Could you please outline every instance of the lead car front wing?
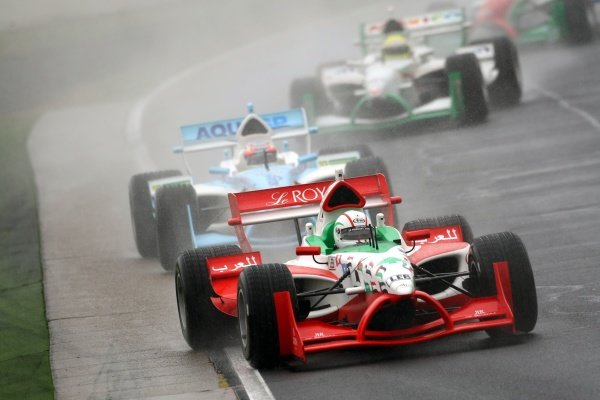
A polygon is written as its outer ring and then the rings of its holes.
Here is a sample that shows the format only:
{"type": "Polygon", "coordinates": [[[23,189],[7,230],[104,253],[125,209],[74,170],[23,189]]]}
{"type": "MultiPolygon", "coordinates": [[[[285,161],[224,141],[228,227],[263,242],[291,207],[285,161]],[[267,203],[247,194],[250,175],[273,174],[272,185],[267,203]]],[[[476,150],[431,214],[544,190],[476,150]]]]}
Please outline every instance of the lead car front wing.
{"type": "Polygon", "coordinates": [[[395,331],[374,331],[366,329],[375,314],[383,305],[399,301],[407,297],[387,294],[381,294],[368,306],[356,328],[329,324],[318,320],[309,320],[296,322],[289,292],[275,292],[274,299],[279,337],[280,353],[281,357],[295,357],[305,362],[307,354],[344,348],[365,347],[398,346],[419,343],[458,333],[497,328],[507,328],[515,330],[512,308],[512,294],[507,262],[498,262],[493,264],[498,294],[494,296],[475,298],[456,311],[449,312],[440,302],[425,292],[415,291],[411,296],[428,304],[439,314],[439,318],[430,322],[395,331]]]}

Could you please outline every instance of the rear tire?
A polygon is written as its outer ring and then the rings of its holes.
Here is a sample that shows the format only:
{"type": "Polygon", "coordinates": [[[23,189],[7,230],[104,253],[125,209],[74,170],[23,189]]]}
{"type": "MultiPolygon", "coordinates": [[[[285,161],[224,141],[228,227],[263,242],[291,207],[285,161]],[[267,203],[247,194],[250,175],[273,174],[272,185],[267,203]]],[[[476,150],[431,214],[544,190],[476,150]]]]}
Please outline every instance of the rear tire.
{"type": "Polygon", "coordinates": [[[280,362],[279,337],[273,294],[280,291],[288,291],[291,295],[292,305],[296,315],[298,309],[295,286],[289,269],[283,264],[266,264],[257,266],[250,266],[244,269],[240,275],[238,283],[238,319],[243,352],[245,357],[254,368],[268,368],[276,366],[280,362]]]}
{"type": "Polygon", "coordinates": [[[175,269],[175,277],[176,295],[180,325],[184,337],[189,346],[195,350],[203,350],[211,347],[217,338],[221,339],[234,331],[235,319],[224,314],[215,308],[211,300],[216,295],[213,290],[206,261],[208,258],[242,253],[237,245],[225,245],[208,248],[202,248],[186,251],[178,257],[175,269]]]}
{"type": "MultiPolygon", "coordinates": [[[[531,266],[527,252],[520,238],[512,232],[504,232],[484,236],[474,239],[469,259],[469,269],[471,273],[469,289],[478,297],[483,297],[496,295],[496,285],[493,267],[493,262],[507,261],[509,270],[512,295],[512,310],[514,315],[516,332],[527,333],[533,330],[537,321],[537,300],[535,283],[531,266]]],[[[491,337],[513,335],[512,330],[500,328],[485,330],[491,337]]]]}
{"type": "Polygon", "coordinates": [[[161,265],[165,270],[170,271],[174,269],[177,258],[184,250],[189,250],[194,248],[187,206],[191,207],[193,221],[199,220],[199,213],[195,191],[192,185],[185,184],[183,185],[172,185],[163,187],[159,189],[156,195],[157,213],[157,239],[158,255],[161,265]]]}
{"type": "Polygon", "coordinates": [[[590,20],[590,16],[594,11],[593,4],[586,0],[565,0],[565,16],[567,28],[567,38],[570,42],[580,44],[592,41],[594,37],[594,23],[590,20]]]}
{"type": "Polygon", "coordinates": [[[150,181],[169,177],[180,176],[182,172],[175,170],[161,171],[137,174],[131,177],[129,184],[129,196],[130,210],[133,232],[138,252],[142,258],[152,258],[156,257],[158,253],[156,241],[156,223],[150,190],[148,184],[150,181]]]}
{"type": "Polygon", "coordinates": [[[464,109],[462,114],[459,118],[462,123],[469,124],[475,124],[485,121],[489,112],[483,78],[478,60],[474,54],[461,54],[448,57],[446,61],[446,69],[448,73],[456,72],[460,73],[461,81],[462,100],[464,109]]]}
{"type": "Polygon", "coordinates": [[[469,243],[473,242],[473,234],[470,226],[465,217],[461,215],[455,214],[453,215],[443,216],[431,218],[421,218],[405,223],[402,232],[403,234],[408,231],[432,228],[436,228],[456,225],[460,226],[463,241],[469,243]]]}
{"type": "Polygon", "coordinates": [[[520,102],[522,95],[522,84],[520,63],[517,49],[513,42],[505,36],[491,40],[494,46],[495,56],[495,62],[499,73],[497,78],[488,88],[489,99],[491,104],[496,107],[507,107],[515,105],[520,102]]]}

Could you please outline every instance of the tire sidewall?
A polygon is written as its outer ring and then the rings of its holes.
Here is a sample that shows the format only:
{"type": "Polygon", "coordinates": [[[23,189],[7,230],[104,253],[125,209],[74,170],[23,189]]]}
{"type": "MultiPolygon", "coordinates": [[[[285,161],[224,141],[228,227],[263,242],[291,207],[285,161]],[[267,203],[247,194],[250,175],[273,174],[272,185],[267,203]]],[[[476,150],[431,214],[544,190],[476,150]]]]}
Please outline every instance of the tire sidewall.
{"type": "Polygon", "coordinates": [[[189,224],[189,215],[187,209],[188,204],[192,209],[192,215],[197,214],[197,207],[195,191],[192,185],[174,185],[159,189],[156,196],[157,212],[157,239],[158,257],[163,268],[168,271],[173,270],[177,257],[185,250],[193,249],[193,242],[191,234],[191,228],[189,224]]]}

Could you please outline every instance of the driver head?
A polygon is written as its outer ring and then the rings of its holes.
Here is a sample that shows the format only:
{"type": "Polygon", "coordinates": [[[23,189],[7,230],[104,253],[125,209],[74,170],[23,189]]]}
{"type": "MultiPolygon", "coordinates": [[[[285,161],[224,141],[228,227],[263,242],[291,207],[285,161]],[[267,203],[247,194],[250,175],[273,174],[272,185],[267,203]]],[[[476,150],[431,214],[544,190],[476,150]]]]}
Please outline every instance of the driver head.
{"type": "Polygon", "coordinates": [[[362,212],[354,210],[343,212],[337,219],[334,226],[334,237],[336,248],[343,248],[349,246],[367,242],[371,236],[371,232],[367,224],[367,220],[366,215],[362,212]]]}

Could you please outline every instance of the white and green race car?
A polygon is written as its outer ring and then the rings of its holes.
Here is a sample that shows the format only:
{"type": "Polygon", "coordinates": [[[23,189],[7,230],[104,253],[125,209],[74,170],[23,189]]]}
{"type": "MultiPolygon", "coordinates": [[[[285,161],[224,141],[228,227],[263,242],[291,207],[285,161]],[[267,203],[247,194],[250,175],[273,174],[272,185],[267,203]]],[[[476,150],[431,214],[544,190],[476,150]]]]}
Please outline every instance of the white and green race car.
{"type": "Polygon", "coordinates": [[[360,45],[363,51],[362,59],[325,64],[318,68],[317,76],[298,79],[291,83],[290,100],[293,107],[303,106],[308,110],[310,123],[317,125],[321,133],[360,130],[384,129],[420,120],[448,118],[467,123],[481,122],[486,119],[490,105],[513,105],[519,102],[522,94],[521,75],[517,50],[510,40],[504,37],[467,45],[469,25],[461,8],[402,19],[361,25],[360,45]]]}

